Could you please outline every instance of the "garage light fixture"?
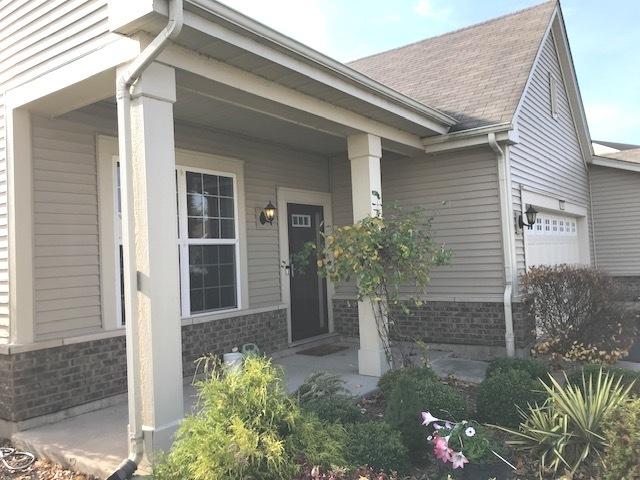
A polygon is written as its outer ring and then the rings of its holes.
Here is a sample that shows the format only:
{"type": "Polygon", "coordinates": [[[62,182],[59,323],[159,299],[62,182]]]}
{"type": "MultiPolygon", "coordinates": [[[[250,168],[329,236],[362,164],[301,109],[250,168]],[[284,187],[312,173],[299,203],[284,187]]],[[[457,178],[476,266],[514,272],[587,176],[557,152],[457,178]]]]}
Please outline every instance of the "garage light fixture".
{"type": "Polygon", "coordinates": [[[518,217],[518,225],[521,230],[526,226],[531,230],[535,224],[538,212],[532,205],[528,205],[527,209],[525,212],[526,222],[525,224],[523,216],[521,213],[518,217]]]}
{"type": "Polygon", "coordinates": [[[267,205],[261,212],[259,218],[261,224],[264,225],[267,223],[272,224],[276,216],[276,208],[270,200],[267,205]]]}

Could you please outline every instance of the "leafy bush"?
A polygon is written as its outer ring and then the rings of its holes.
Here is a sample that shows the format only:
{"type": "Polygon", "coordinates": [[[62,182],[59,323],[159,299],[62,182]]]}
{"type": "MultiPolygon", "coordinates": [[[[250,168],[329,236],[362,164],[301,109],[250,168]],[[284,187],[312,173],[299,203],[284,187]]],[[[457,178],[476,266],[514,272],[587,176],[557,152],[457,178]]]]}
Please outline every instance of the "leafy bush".
{"type": "Polygon", "coordinates": [[[312,399],[325,398],[337,396],[347,396],[348,392],[345,387],[345,382],[339,376],[323,372],[316,372],[309,376],[298,389],[294,394],[300,403],[304,403],[312,399]]]}
{"type": "Polygon", "coordinates": [[[400,433],[385,422],[368,422],[349,425],[347,428],[349,445],[347,455],[349,464],[355,466],[369,466],[375,469],[386,470],[387,472],[396,471],[400,473],[406,472],[409,466],[408,449],[403,445],[400,433]]]}
{"type": "Polygon", "coordinates": [[[401,378],[409,378],[418,383],[423,383],[429,381],[438,381],[438,376],[430,367],[426,366],[397,368],[389,370],[382,375],[378,382],[378,386],[386,399],[391,393],[391,392],[401,378]]]}
{"type": "Polygon", "coordinates": [[[590,376],[596,379],[601,369],[605,372],[621,378],[623,387],[633,384],[630,394],[640,396],[640,372],[637,372],[619,367],[607,366],[602,366],[598,364],[586,364],[580,369],[575,371],[568,376],[568,380],[571,384],[581,386],[583,374],[587,380],[590,376]]]}
{"type": "Polygon", "coordinates": [[[347,437],[344,428],[337,424],[327,425],[312,415],[302,413],[296,401],[286,393],[281,371],[264,358],[248,357],[240,371],[224,373],[221,368],[213,368],[209,378],[197,384],[199,392],[199,410],[185,419],[178,431],[172,450],[156,466],[154,474],[158,480],[206,480],[214,478],[255,479],[275,480],[294,477],[300,470],[299,461],[305,461],[318,465],[343,464],[347,437]]]}
{"type": "Polygon", "coordinates": [[[600,371],[596,378],[591,377],[582,381],[580,385],[574,385],[568,382],[563,386],[550,376],[550,386],[540,382],[550,398],[544,405],[531,407],[527,412],[521,412],[524,421],[517,430],[498,427],[515,437],[508,443],[520,450],[529,452],[540,460],[540,472],[544,472],[568,469],[573,476],[585,461],[592,462],[599,460],[606,446],[606,441],[603,435],[607,419],[616,408],[625,402],[630,387],[622,387],[621,379],[600,371]]]}
{"type": "Polygon", "coordinates": [[[482,381],[478,387],[476,400],[477,416],[480,421],[493,424],[512,427],[517,427],[520,422],[518,408],[524,409],[528,403],[543,403],[546,399],[546,395],[540,391],[539,381],[533,379],[528,372],[520,370],[505,370],[504,372],[495,374],[482,381]]]}
{"type": "Polygon", "coordinates": [[[627,355],[637,328],[637,315],[625,307],[619,300],[621,287],[609,275],[591,268],[562,265],[532,267],[522,278],[523,297],[529,313],[535,319],[539,340],[535,347],[535,352],[541,354],[549,354],[573,361],[582,361],[612,363],[627,355]]]}
{"type": "Polygon", "coordinates": [[[407,212],[395,204],[385,204],[383,216],[380,192],[373,191],[375,214],[364,218],[352,225],[327,228],[327,233],[323,235],[323,244],[319,249],[315,242],[308,242],[291,260],[298,270],[304,270],[312,263],[317,265],[318,273],[335,283],[355,282],[357,300],[371,299],[376,323],[376,328],[387,358],[402,365],[408,365],[410,361],[404,349],[391,349],[391,342],[398,340],[414,340],[405,336],[401,324],[401,315],[409,312],[407,304],[420,304],[431,279],[431,270],[435,267],[448,264],[453,252],[434,240],[431,230],[432,218],[420,207],[407,212]]]}
{"type": "Polygon", "coordinates": [[[609,414],[606,419],[604,433],[606,445],[603,460],[604,465],[603,472],[603,480],[636,479],[640,477],[640,399],[636,398],[632,401],[623,404],[609,414]]]}
{"type": "Polygon", "coordinates": [[[393,427],[400,431],[403,441],[409,450],[412,457],[423,455],[426,436],[420,420],[422,411],[429,410],[434,416],[459,420],[465,417],[467,409],[465,399],[461,394],[450,387],[439,382],[427,381],[419,383],[409,377],[401,377],[397,382],[388,399],[385,420],[393,427]]]}
{"type": "Polygon", "coordinates": [[[338,422],[344,424],[348,424],[358,422],[362,416],[360,409],[356,404],[353,398],[345,396],[334,396],[332,397],[311,399],[301,405],[305,411],[313,413],[322,420],[328,422],[338,422]]]}
{"type": "Polygon", "coordinates": [[[549,370],[542,361],[535,359],[510,358],[504,357],[492,360],[489,364],[486,374],[487,377],[503,373],[508,370],[515,370],[527,372],[533,379],[541,378],[542,379],[546,379],[549,370]]]}

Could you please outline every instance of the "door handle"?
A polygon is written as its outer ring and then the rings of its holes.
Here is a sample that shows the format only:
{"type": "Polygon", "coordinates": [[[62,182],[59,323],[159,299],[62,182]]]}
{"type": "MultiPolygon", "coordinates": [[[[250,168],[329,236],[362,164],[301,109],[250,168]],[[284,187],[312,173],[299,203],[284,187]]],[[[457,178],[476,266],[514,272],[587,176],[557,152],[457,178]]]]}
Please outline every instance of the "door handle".
{"type": "Polygon", "coordinates": [[[294,271],[295,271],[292,265],[290,264],[286,264],[288,265],[284,265],[285,270],[289,272],[288,273],[292,279],[294,276],[294,271]]]}

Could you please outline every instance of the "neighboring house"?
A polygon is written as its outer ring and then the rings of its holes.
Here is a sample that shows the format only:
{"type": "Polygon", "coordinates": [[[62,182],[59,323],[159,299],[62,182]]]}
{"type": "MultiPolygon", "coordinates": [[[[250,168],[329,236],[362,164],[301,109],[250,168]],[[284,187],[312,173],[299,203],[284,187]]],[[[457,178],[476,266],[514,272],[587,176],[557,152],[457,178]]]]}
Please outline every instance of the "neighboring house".
{"type": "Polygon", "coordinates": [[[640,145],[633,145],[599,141],[593,141],[594,156],[590,166],[591,188],[596,251],[596,259],[598,267],[609,272],[629,287],[627,300],[637,300],[640,295],[640,145]]]}
{"type": "Polygon", "coordinates": [[[0,321],[0,415],[6,430],[25,427],[51,414],[86,411],[127,390],[127,357],[131,398],[140,400],[147,441],[165,447],[182,414],[182,378],[194,373],[194,360],[206,352],[221,353],[245,342],[255,342],[267,353],[326,335],[359,339],[359,372],[378,376],[386,366],[369,304],[354,302],[353,287],[327,284],[314,276],[290,275],[289,254],[303,242],[317,238],[319,224],[346,225],[375,211],[372,191],[382,191],[383,200],[425,207],[435,214],[434,232],[456,253],[451,264],[434,272],[427,300],[404,325],[408,333],[448,349],[456,345],[472,356],[526,354],[532,332],[518,298],[518,275],[531,265],[561,262],[595,264],[588,164],[595,163],[559,4],[550,2],[478,25],[342,65],[212,0],[39,2],[18,0],[0,6],[0,85],[3,166],[0,321]],[[117,87],[143,50],[168,22],[172,36],[128,93],[117,87]],[[530,206],[539,212],[532,229],[519,225],[518,219],[530,206]],[[277,209],[273,223],[264,222],[265,207],[273,201],[277,209]]]}

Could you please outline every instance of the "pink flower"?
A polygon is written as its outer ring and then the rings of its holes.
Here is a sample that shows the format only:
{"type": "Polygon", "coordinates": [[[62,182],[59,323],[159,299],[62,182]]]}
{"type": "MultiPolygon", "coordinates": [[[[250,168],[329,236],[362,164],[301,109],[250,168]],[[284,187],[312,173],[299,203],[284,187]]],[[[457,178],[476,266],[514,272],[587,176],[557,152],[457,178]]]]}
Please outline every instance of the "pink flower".
{"type": "Polygon", "coordinates": [[[453,469],[462,468],[460,469],[464,468],[464,464],[469,463],[468,459],[466,458],[462,452],[453,452],[451,456],[451,461],[453,465],[453,469]]]}
{"type": "Polygon", "coordinates": [[[422,425],[424,426],[428,426],[435,421],[439,421],[441,419],[435,418],[437,417],[432,416],[430,412],[423,412],[421,413],[422,419],[422,425]]]}
{"type": "Polygon", "coordinates": [[[433,452],[435,457],[439,459],[444,463],[451,461],[453,451],[449,448],[447,440],[444,438],[436,435],[433,440],[434,446],[433,452]]]}

